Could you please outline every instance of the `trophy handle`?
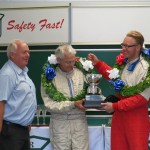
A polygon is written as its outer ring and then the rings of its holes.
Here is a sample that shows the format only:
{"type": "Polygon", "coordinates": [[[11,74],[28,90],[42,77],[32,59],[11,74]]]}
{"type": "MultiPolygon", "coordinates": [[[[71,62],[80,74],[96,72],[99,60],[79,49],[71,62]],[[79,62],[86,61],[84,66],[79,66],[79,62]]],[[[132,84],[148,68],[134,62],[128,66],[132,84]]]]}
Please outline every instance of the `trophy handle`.
{"type": "Polygon", "coordinates": [[[98,94],[102,94],[101,90],[98,86],[97,88],[97,92],[98,94]]]}

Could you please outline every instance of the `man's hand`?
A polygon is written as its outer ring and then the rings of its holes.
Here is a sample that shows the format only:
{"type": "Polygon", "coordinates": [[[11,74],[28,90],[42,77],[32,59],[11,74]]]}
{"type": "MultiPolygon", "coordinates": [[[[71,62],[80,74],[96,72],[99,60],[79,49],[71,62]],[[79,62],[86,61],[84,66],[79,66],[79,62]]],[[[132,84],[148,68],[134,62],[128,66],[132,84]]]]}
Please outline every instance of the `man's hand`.
{"type": "Polygon", "coordinates": [[[100,108],[100,110],[106,110],[106,112],[110,113],[114,112],[113,106],[111,102],[106,102],[108,103],[101,103],[100,108]]]}
{"type": "Polygon", "coordinates": [[[83,102],[86,100],[84,99],[76,101],[74,103],[75,106],[82,110],[86,110],[87,109],[83,106],[83,102]]]}
{"type": "Polygon", "coordinates": [[[88,58],[87,56],[88,60],[92,61],[92,64],[95,65],[96,65],[99,59],[98,60],[97,56],[91,53],[89,55],[88,53],[88,58]]]}

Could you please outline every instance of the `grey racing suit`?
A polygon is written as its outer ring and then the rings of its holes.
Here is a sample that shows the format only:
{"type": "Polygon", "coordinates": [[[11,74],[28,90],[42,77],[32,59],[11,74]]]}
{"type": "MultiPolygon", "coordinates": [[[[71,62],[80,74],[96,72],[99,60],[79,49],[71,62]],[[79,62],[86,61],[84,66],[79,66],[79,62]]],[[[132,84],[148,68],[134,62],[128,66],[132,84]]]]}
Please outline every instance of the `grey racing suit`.
{"type": "MultiPolygon", "coordinates": [[[[53,150],[88,150],[89,148],[89,143],[88,128],[87,121],[85,113],[86,112],[75,107],[74,102],[75,101],[65,101],[57,102],[50,98],[45,92],[43,87],[41,85],[41,95],[44,102],[44,104],[51,114],[50,123],[50,139],[52,143],[53,150]]],[[[68,84],[68,78],[71,79],[72,83],[73,93],[74,96],[78,95],[79,93],[83,88],[85,78],[82,72],[76,68],[74,68],[72,72],[68,73],[63,72],[57,67],[55,71],[56,71],[56,76],[53,80],[53,84],[55,85],[56,89],[62,93],[66,96],[70,97],[70,92],[68,84]]]]}

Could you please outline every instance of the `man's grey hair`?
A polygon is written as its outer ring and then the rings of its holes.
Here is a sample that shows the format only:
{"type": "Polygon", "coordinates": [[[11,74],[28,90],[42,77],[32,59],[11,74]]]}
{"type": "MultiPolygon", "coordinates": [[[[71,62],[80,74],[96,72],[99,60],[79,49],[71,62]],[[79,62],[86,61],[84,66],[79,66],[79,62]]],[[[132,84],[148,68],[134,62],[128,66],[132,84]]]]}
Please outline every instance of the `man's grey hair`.
{"type": "Polygon", "coordinates": [[[7,48],[7,57],[10,58],[10,52],[14,52],[15,53],[18,47],[18,43],[24,43],[24,41],[19,39],[13,39],[9,44],[7,48]]]}
{"type": "Polygon", "coordinates": [[[70,45],[64,44],[66,45],[62,45],[57,48],[55,52],[56,57],[63,59],[65,54],[68,53],[74,54],[75,55],[76,54],[76,50],[70,45]]]}

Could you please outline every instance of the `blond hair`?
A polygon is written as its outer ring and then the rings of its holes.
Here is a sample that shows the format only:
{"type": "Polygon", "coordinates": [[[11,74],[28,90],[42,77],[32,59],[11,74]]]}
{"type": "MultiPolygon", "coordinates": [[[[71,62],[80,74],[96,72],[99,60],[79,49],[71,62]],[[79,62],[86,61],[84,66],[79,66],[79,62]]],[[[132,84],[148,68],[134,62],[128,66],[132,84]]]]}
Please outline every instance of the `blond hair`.
{"type": "Polygon", "coordinates": [[[144,38],[142,34],[140,32],[136,31],[131,31],[129,32],[128,32],[126,36],[134,38],[137,44],[141,45],[141,49],[143,46],[144,42],[144,38]]]}

